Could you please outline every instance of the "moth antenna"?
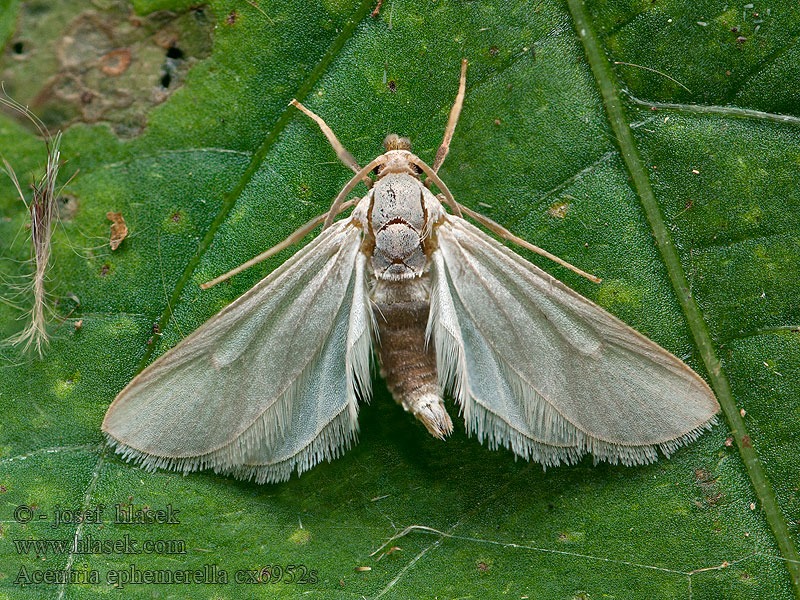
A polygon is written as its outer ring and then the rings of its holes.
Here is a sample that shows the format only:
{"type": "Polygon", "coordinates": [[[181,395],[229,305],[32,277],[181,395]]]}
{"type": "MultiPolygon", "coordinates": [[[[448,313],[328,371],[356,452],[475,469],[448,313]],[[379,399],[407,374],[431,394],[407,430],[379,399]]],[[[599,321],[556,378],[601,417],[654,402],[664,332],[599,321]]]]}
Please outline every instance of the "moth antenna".
{"type": "Polygon", "coordinates": [[[323,226],[323,230],[328,228],[333,222],[334,217],[342,210],[341,205],[344,199],[363,178],[368,173],[378,166],[387,161],[383,154],[374,159],[354,175],[342,189],[337,196],[331,206],[327,215],[323,226]]]}
{"type": "MultiPolygon", "coordinates": [[[[344,147],[335,135],[331,128],[327,125],[323,119],[307,108],[295,99],[291,99],[290,105],[294,106],[317,123],[320,128],[337,154],[337,156],[342,163],[357,174],[361,169],[351,153],[344,147]]],[[[364,179],[369,188],[372,184],[372,181],[367,175],[364,179]]]]}
{"type": "Polygon", "coordinates": [[[457,96],[450,113],[448,122],[442,143],[438,149],[433,164],[433,171],[438,172],[448,153],[450,144],[462,109],[465,95],[466,73],[468,62],[466,58],[462,59],[460,80],[457,96]]]}
{"type": "MultiPolygon", "coordinates": [[[[456,201],[446,184],[439,178],[434,169],[433,169],[417,156],[413,156],[411,160],[412,163],[417,165],[427,176],[429,180],[433,182],[441,191],[444,197],[446,202],[456,216],[462,217],[461,207],[463,207],[456,201]]],[[[428,182],[426,179],[426,185],[428,182]]]]}
{"type": "MultiPolygon", "coordinates": [[[[286,239],[255,257],[236,267],[228,272],[200,285],[200,289],[207,289],[228,279],[254,265],[274,255],[288,247],[301,241],[306,235],[312,231],[324,221],[328,213],[324,213],[315,217],[289,235],[286,239]]],[[[354,198],[342,204],[339,208],[340,213],[355,204],[360,199],[354,198]]]]}
{"type": "Polygon", "coordinates": [[[474,211],[465,206],[461,205],[461,208],[466,214],[482,224],[500,237],[532,251],[551,260],[556,263],[569,269],[581,276],[595,283],[601,283],[602,279],[586,272],[555,255],[515,235],[505,228],[490,218],[474,211]]]}

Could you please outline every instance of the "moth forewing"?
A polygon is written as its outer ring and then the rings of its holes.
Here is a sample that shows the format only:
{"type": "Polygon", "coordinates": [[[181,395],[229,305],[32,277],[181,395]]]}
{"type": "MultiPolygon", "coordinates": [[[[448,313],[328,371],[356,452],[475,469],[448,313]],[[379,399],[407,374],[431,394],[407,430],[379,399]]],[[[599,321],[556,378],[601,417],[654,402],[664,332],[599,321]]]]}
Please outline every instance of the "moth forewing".
{"type": "Polygon", "coordinates": [[[437,232],[442,261],[434,261],[437,282],[446,283],[456,318],[444,312],[448,329],[459,328],[464,344],[449,356],[465,355],[466,368],[440,363],[440,373],[464,370],[461,385],[467,387],[462,404],[469,430],[493,445],[507,445],[518,454],[546,464],[573,462],[586,453],[614,463],[641,464],[657,459],[656,448],[668,455],[712,425],[719,408],[711,390],[703,380],[676,357],[462,219],[450,215],[437,232]]]}
{"type": "Polygon", "coordinates": [[[120,453],[150,469],[161,467],[185,471],[208,468],[267,481],[286,479],[294,468],[306,469],[322,459],[335,456],[355,436],[357,406],[353,400],[358,381],[363,382],[366,328],[364,292],[358,263],[360,232],[349,219],[336,224],[140,373],[114,400],[102,425],[109,442],[120,453]],[[329,388],[313,395],[324,379],[329,388]],[[344,355],[346,348],[349,368],[345,368],[344,355]],[[357,330],[349,328],[354,317],[357,330]]]}

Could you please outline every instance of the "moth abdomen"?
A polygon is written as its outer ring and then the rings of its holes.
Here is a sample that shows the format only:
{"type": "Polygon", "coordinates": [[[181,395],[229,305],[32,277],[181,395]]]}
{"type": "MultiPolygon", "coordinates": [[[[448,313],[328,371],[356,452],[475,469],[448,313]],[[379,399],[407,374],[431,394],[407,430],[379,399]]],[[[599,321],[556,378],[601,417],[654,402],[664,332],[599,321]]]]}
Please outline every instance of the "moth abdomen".
{"type": "Polygon", "coordinates": [[[429,311],[429,302],[414,300],[399,302],[375,303],[375,313],[380,341],[379,355],[381,367],[381,374],[396,401],[423,423],[428,431],[434,436],[442,439],[452,432],[453,426],[440,395],[434,348],[425,344],[425,334],[429,311]]]}

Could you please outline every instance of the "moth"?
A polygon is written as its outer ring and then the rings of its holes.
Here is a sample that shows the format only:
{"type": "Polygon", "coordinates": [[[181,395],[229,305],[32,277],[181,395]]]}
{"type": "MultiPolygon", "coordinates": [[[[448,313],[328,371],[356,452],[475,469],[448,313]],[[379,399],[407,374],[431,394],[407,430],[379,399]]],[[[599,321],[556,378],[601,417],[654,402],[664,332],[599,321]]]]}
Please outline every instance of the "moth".
{"type": "Polygon", "coordinates": [[[380,371],[396,401],[417,418],[433,436],[444,439],[454,428],[442,398],[449,394],[458,405],[468,432],[493,448],[505,446],[519,456],[549,466],[575,462],[589,452],[597,459],[632,466],[651,462],[693,440],[714,423],[719,407],[710,387],[682,361],[465,220],[465,213],[500,236],[550,257],[584,275],[591,276],[515,236],[496,223],[456,202],[437,172],[446,157],[464,99],[467,62],[463,60],[459,88],[442,143],[431,166],[412,153],[409,140],[392,134],[384,140],[385,152],[361,169],[323,120],[295,100],[291,103],[316,121],[344,164],[355,172],[326,213],[307,223],[281,244],[201,287],[208,287],[299,241],[323,221],[322,233],[256,285],[143,370],[117,395],[101,425],[109,444],[124,457],[150,470],[164,468],[186,472],[207,469],[260,483],[281,481],[341,455],[357,438],[359,402],[370,399],[372,349],[376,346],[380,371]],[[370,188],[363,198],[344,201],[360,181],[370,188]],[[351,215],[338,221],[333,218],[353,205],[351,215]]]}

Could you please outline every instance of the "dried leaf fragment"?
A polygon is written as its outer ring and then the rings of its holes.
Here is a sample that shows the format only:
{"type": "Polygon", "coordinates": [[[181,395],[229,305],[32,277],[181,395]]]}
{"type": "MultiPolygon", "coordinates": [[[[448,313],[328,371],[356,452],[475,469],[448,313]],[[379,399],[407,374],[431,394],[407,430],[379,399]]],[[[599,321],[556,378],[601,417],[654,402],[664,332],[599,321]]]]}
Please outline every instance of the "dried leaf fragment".
{"type": "Polygon", "coordinates": [[[108,211],[106,217],[113,222],[111,226],[110,246],[112,251],[117,249],[128,233],[128,229],[121,212],[116,212],[108,211]]]}

